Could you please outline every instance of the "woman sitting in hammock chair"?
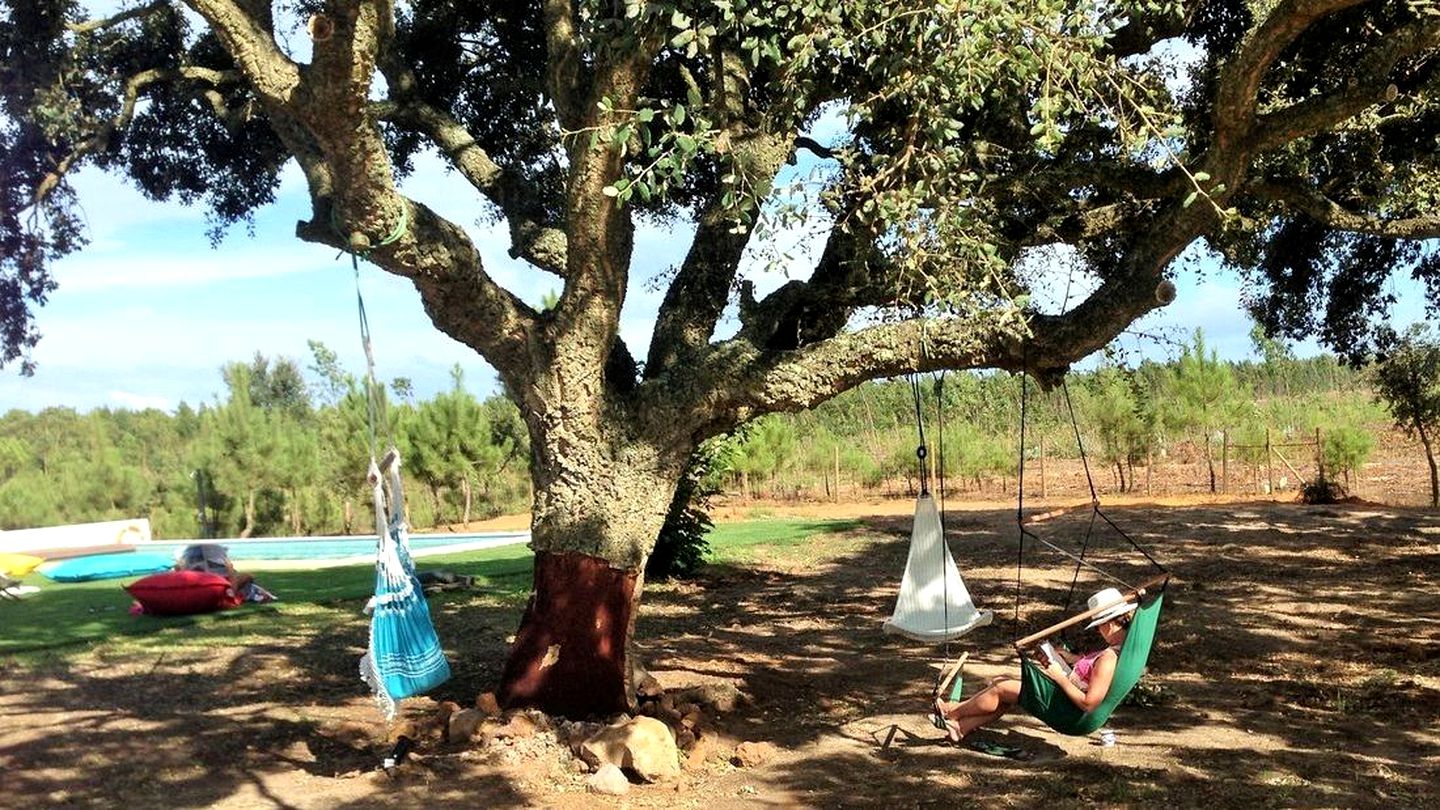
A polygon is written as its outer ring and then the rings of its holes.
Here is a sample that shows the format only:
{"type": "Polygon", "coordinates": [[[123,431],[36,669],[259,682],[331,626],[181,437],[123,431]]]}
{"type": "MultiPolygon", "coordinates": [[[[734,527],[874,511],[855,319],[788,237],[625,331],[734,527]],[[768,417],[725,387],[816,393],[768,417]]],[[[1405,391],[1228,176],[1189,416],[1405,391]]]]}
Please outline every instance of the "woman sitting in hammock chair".
{"type": "MultiPolygon", "coordinates": [[[[1051,662],[1041,671],[1057,684],[1060,691],[1082,711],[1088,712],[1101,705],[1109,692],[1119,658],[1118,653],[1126,638],[1132,613],[1137,607],[1135,602],[1125,601],[1117,588],[1105,588],[1088,599],[1088,609],[1104,608],[1087,627],[1097,629],[1107,646],[1086,655],[1076,655],[1060,648],[1054,651],[1072,667],[1068,675],[1059,664],[1051,662]]],[[[989,687],[962,702],[935,700],[935,710],[944,721],[948,740],[958,743],[975,730],[1000,718],[1020,701],[1021,679],[1002,676],[992,681],[989,687]]]]}

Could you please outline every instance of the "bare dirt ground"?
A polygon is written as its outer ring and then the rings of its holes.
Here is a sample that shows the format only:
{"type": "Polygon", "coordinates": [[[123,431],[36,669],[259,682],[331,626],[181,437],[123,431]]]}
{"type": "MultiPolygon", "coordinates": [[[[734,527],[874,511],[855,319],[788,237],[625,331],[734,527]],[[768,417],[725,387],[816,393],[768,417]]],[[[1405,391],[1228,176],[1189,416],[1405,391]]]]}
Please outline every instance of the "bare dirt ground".
{"type": "MultiPolygon", "coordinates": [[[[1440,806],[1440,514],[1422,509],[1355,504],[1319,507],[1264,501],[1210,502],[1207,496],[1177,495],[1161,503],[1114,503],[1106,513],[1175,573],[1141,704],[1122,706],[1112,721],[1118,746],[1059,736],[1021,714],[1002,719],[989,738],[1019,745],[1034,758],[1022,763],[944,746],[924,715],[936,667],[968,650],[967,682],[1014,670],[1016,566],[1013,504],[950,504],[947,534],[976,603],[996,610],[996,622],[945,649],[883,635],[907,552],[912,500],[837,504],[740,504],[721,507],[721,517],[779,514],[864,517],[857,529],[761,552],[753,567],[712,567],[698,582],[650,585],[638,631],[650,669],[667,688],[727,681],[747,700],[702,725],[702,748],[676,782],[636,786],[621,799],[591,795],[569,748],[551,731],[485,744],[448,744],[431,735],[413,760],[390,776],[375,767],[389,747],[384,726],[353,674],[364,636],[359,621],[255,645],[140,659],[88,654],[35,667],[0,662],[0,806],[340,807],[609,806],[649,807],[1016,806],[1058,802],[1113,806],[1340,807],[1440,806]],[[772,742],[774,756],[758,765],[738,766],[731,757],[740,742],[772,742]]],[[[519,606],[455,592],[431,601],[456,674],[435,696],[467,704],[495,683],[519,606]]],[[[1020,612],[1031,624],[1056,618],[1070,583],[1066,561],[1037,553],[1025,568],[1020,612]]],[[[1118,536],[1096,535],[1090,553],[1128,578],[1147,571],[1118,536]]],[[[1044,524],[1045,537],[1061,545],[1078,543],[1087,525],[1084,511],[1044,524]]],[[[420,698],[405,702],[408,717],[424,718],[436,704],[420,698]]]]}

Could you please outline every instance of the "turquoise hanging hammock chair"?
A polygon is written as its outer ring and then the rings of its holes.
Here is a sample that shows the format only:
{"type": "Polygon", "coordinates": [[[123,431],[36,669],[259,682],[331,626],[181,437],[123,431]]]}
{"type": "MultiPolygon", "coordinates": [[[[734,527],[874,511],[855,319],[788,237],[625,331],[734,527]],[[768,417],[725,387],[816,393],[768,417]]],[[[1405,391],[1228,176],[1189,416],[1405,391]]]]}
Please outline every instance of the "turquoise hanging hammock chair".
{"type": "Polygon", "coordinates": [[[370,477],[375,505],[378,540],[375,595],[371,601],[371,619],[368,649],[360,663],[361,676],[371,687],[378,705],[388,719],[394,718],[398,700],[423,693],[449,679],[450,669],[432,622],[425,594],[415,572],[408,546],[408,529],[405,523],[398,454],[391,449],[380,466],[371,462],[370,477]],[[386,482],[389,486],[389,504],[387,509],[386,482]]]}
{"type": "MultiPolygon", "coordinates": [[[[372,689],[376,701],[388,721],[394,718],[399,700],[421,694],[448,680],[451,672],[435,630],[423,588],[416,575],[409,548],[400,455],[393,447],[377,462],[377,426],[388,425],[383,413],[383,389],[378,385],[368,317],[360,287],[359,259],[366,254],[352,252],[360,330],[367,368],[365,383],[370,455],[367,482],[371,488],[377,537],[375,591],[366,609],[371,615],[367,650],[358,663],[361,677],[372,689]]],[[[407,210],[402,206],[397,227],[380,244],[391,244],[403,234],[407,224],[407,210]]]]}

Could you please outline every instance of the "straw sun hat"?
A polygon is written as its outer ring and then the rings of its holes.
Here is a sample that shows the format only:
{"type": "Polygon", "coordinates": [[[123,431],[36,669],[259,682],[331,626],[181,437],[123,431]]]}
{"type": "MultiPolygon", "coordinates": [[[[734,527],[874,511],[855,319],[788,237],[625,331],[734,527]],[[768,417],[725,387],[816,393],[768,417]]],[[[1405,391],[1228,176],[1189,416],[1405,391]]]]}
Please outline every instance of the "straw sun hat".
{"type": "Polygon", "coordinates": [[[1126,602],[1117,588],[1106,588],[1088,597],[1087,610],[1106,607],[1087,625],[1087,629],[1094,628],[1108,621],[1127,614],[1136,609],[1137,605],[1132,602],[1126,602]]]}

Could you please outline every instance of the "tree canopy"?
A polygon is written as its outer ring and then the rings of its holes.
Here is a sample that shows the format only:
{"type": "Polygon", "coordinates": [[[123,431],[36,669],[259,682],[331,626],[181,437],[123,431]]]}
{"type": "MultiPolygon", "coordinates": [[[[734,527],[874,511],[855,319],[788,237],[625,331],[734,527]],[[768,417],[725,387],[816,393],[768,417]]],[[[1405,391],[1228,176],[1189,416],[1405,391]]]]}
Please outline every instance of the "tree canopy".
{"type": "MultiPolygon", "coordinates": [[[[808,0],[496,3],[212,0],[132,2],[110,17],[85,18],[79,2],[11,2],[0,30],[4,77],[4,204],[0,290],[4,359],[24,363],[36,339],[31,310],[55,290],[48,262],[83,245],[83,228],[66,178],[86,163],[126,174],[147,194],[208,204],[217,233],[273,199],[281,168],[293,158],[304,169],[316,210],[301,237],[346,246],[352,234],[371,244],[399,235],[372,255],[386,269],[417,279],[439,327],[479,349],[510,378],[517,335],[536,331],[538,314],[497,288],[482,270],[467,237],[394,186],[420,149],[441,151],[510,226],[513,253],[568,282],[557,320],[576,310],[585,278],[623,295],[621,273],[567,257],[580,246],[572,225],[597,209],[627,234],[634,215],[694,217],[701,228],[656,325],[647,378],[700,348],[737,282],[734,266],[755,232],[784,221],[782,209],[805,204],[823,212],[832,231],[814,274],[748,307],[744,339],[761,347],[823,344],[865,306],[946,302],[968,313],[965,348],[932,336],[947,364],[1021,364],[1005,329],[976,329],[977,320],[1010,326],[1025,309],[1025,249],[1067,243],[1103,284],[1072,316],[1031,322],[1036,363],[1054,365],[1098,345],[1156,302],[1148,293],[1183,247],[1202,236],[1257,282],[1254,305],[1272,332],[1322,335],[1333,347],[1362,352],[1392,268],[1406,265],[1436,293],[1440,266],[1422,241],[1436,235],[1435,6],[1429,2],[1055,2],[821,3],[808,0]],[[798,149],[825,159],[808,193],[763,205],[798,149]],[[805,133],[826,108],[845,111],[847,136],[822,145],[805,133]],[[518,330],[475,330],[475,306],[518,330]]],[[[904,364],[893,359],[862,370],[874,376],[904,364]]],[[[875,348],[887,330],[852,348],[875,348]]]]}

